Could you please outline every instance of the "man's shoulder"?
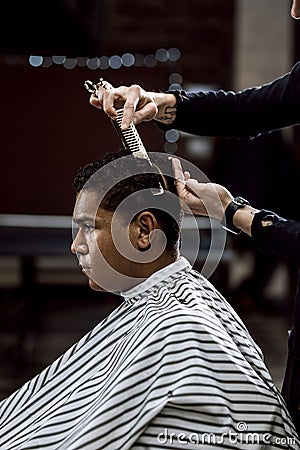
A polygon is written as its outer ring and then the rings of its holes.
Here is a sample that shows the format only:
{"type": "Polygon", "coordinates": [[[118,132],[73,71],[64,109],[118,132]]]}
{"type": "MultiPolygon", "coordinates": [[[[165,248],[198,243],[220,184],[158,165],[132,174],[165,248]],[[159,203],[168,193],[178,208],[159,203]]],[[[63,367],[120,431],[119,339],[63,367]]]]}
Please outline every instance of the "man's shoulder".
{"type": "Polygon", "coordinates": [[[214,321],[216,310],[219,312],[222,310],[227,311],[228,305],[226,301],[222,297],[209,283],[194,283],[190,280],[185,280],[177,281],[170,285],[161,287],[148,297],[144,307],[143,314],[146,318],[144,325],[151,328],[156,331],[163,330],[168,331],[176,329],[182,330],[182,328],[196,328],[204,326],[209,328],[211,321],[214,321]]]}
{"type": "Polygon", "coordinates": [[[224,300],[223,296],[222,296],[218,290],[206,277],[196,270],[191,268],[188,272],[179,273],[173,277],[165,284],[158,288],[162,293],[166,293],[175,298],[182,304],[187,304],[194,299],[199,299],[204,298],[208,296],[224,300]]]}

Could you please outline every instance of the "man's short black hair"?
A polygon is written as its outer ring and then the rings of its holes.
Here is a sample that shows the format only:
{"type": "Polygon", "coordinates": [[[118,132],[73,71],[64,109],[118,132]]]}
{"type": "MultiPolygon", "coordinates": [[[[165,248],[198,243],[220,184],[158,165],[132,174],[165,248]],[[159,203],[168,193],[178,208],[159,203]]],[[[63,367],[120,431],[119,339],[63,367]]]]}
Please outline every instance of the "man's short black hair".
{"type": "Polygon", "coordinates": [[[177,251],[180,234],[180,227],[182,219],[182,214],[173,175],[171,162],[165,153],[151,153],[152,168],[146,160],[133,157],[130,151],[120,150],[113,153],[108,153],[88,164],[79,170],[74,180],[73,186],[77,194],[84,189],[92,190],[100,194],[101,198],[100,207],[114,212],[129,196],[134,195],[134,206],[139,208],[139,212],[150,210],[155,216],[167,239],[166,250],[177,251]],[[153,192],[157,192],[161,185],[165,192],[161,195],[153,195],[153,192]]]}

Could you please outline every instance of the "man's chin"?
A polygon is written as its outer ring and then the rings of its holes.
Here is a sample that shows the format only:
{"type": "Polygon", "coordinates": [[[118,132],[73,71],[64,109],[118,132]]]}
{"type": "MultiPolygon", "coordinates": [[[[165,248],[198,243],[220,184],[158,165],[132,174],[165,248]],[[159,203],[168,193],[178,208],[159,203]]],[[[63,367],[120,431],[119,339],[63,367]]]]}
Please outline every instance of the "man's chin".
{"type": "Polygon", "coordinates": [[[100,292],[104,292],[115,293],[115,294],[119,291],[117,291],[113,288],[110,289],[106,288],[106,289],[100,286],[91,279],[89,277],[89,285],[92,290],[100,292]]]}
{"type": "Polygon", "coordinates": [[[92,290],[103,292],[108,292],[105,289],[98,285],[92,280],[89,277],[89,285],[92,290]]]}
{"type": "MultiPolygon", "coordinates": [[[[93,279],[92,276],[91,272],[86,271],[88,270],[83,270],[84,275],[88,278],[89,285],[91,289],[96,291],[103,292],[108,292],[112,293],[117,294],[123,291],[130,289],[138,283],[132,283],[128,282],[126,285],[123,279],[119,280],[117,276],[117,280],[109,280],[107,279],[103,280],[103,284],[105,288],[96,283],[93,279]]],[[[141,279],[142,282],[145,279],[141,279]]],[[[131,281],[131,279],[128,280],[131,281]]]]}
{"type": "Polygon", "coordinates": [[[91,271],[87,269],[82,269],[82,273],[85,275],[88,280],[90,288],[93,290],[102,292],[106,292],[106,290],[97,284],[91,277],[91,271]]]}

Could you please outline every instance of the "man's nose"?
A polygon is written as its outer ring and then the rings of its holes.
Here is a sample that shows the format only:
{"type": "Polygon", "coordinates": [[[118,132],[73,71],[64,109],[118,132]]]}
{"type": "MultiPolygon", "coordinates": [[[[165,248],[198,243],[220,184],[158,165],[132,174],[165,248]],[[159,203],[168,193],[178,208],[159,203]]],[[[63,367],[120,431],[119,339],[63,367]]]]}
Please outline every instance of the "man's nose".
{"type": "Polygon", "coordinates": [[[79,230],[77,233],[77,234],[71,245],[71,250],[73,254],[79,254],[86,255],[88,252],[88,247],[84,239],[83,240],[82,232],[79,230]]]}
{"type": "Polygon", "coordinates": [[[291,10],[291,14],[293,18],[298,19],[300,18],[300,0],[293,0],[292,8],[291,10]]]}

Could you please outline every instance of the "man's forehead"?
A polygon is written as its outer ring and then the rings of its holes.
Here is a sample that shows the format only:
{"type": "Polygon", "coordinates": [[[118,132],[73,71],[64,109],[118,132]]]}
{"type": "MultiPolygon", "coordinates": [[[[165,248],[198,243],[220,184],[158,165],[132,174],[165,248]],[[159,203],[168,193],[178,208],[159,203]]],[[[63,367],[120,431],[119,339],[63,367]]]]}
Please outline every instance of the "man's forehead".
{"type": "Polygon", "coordinates": [[[91,220],[95,220],[99,209],[99,200],[95,192],[86,190],[83,190],[78,193],[76,197],[76,202],[74,207],[73,216],[74,220],[77,221],[82,220],[82,218],[90,218],[91,220]]]}
{"type": "Polygon", "coordinates": [[[81,223],[85,221],[95,222],[102,221],[106,222],[111,221],[113,216],[115,217],[115,220],[128,221],[128,215],[124,208],[120,208],[116,210],[107,209],[101,206],[102,197],[100,198],[99,194],[91,190],[83,190],[78,193],[76,197],[76,201],[73,212],[73,221],[77,223],[81,223]]]}

